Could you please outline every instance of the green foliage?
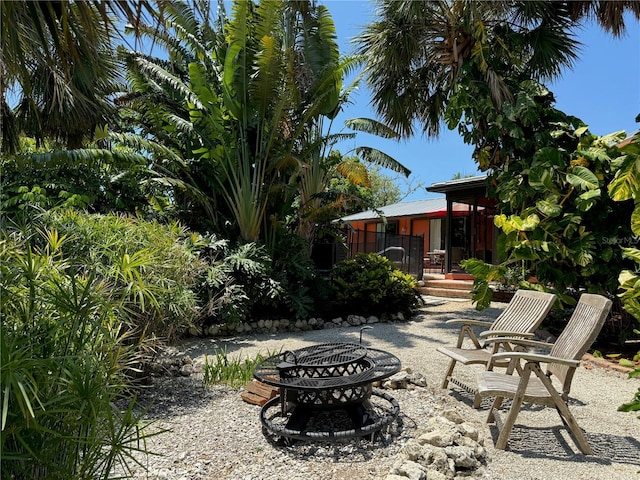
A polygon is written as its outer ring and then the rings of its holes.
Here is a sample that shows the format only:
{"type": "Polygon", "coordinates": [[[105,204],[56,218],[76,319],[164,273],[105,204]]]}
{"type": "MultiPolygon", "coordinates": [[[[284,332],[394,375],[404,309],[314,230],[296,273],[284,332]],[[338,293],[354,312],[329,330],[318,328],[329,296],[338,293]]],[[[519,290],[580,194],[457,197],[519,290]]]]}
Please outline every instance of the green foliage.
{"type": "MultiPolygon", "coordinates": [[[[205,361],[203,377],[203,381],[204,385],[223,384],[229,385],[234,388],[243,387],[253,378],[253,371],[257,364],[267,358],[258,353],[254,358],[247,357],[243,359],[236,357],[231,359],[225,350],[218,350],[212,360],[209,356],[205,356],[205,361]]],[[[272,356],[268,352],[267,357],[272,356]]]]}
{"type": "MultiPolygon", "coordinates": [[[[624,404],[618,407],[618,411],[630,412],[633,411],[640,411],[640,387],[631,401],[624,404]]],[[[629,378],[636,377],[640,376],[640,369],[637,369],[629,374],[629,378]]]]}
{"type": "Polygon", "coordinates": [[[109,282],[99,276],[91,265],[80,268],[77,259],[64,253],[66,238],[53,231],[45,231],[38,238],[4,234],[0,240],[0,310],[2,321],[0,332],[2,419],[0,438],[2,474],[18,479],[112,478],[115,469],[128,473],[135,452],[145,450],[143,440],[154,433],[142,428],[140,415],[134,412],[135,400],[128,389],[129,375],[141,361],[140,346],[130,334],[134,327],[122,313],[128,301],[124,292],[115,290],[109,282]],[[131,400],[122,402],[125,395],[131,400]]]}
{"type": "Polygon", "coordinates": [[[48,211],[39,216],[36,223],[27,225],[25,235],[31,235],[37,243],[39,239],[30,232],[47,231],[65,239],[60,250],[72,261],[75,268],[82,272],[89,268],[94,270],[96,276],[107,282],[111,290],[122,299],[119,315],[126,315],[139,335],[150,334],[167,340],[181,334],[190,326],[202,322],[197,292],[206,275],[207,265],[199,256],[200,240],[197,235],[191,235],[178,224],[164,225],[156,221],[151,222],[122,215],[93,215],[71,210],[48,211]]]}
{"type": "Polygon", "coordinates": [[[209,293],[208,316],[207,323],[223,323],[234,324],[249,317],[253,307],[261,302],[274,302],[281,297],[282,291],[280,285],[271,279],[271,259],[267,254],[265,248],[255,243],[246,243],[232,250],[228,240],[219,240],[212,236],[205,250],[208,260],[212,266],[208,272],[206,282],[209,293]]]}
{"type": "Polygon", "coordinates": [[[185,160],[184,165],[168,160],[157,178],[164,180],[169,178],[176,190],[175,201],[186,207],[199,203],[216,232],[248,242],[266,242],[292,212],[297,178],[305,169],[312,157],[309,151],[318,147],[314,128],[321,132],[321,119],[336,116],[345,66],[340,59],[333,22],[326,7],[305,2],[235,1],[231,17],[221,16],[217,25],[209,25],[209,18],[201,18],[196,10],[167,5],[170,21],[166,25],[166,35],[158,39],[168,51],[171,62],[147,57],[137,53],[121,52],[128,65],[133,92],[122,100],[134,109],[151,137],[175,151],[185,160]]]}
{"type": "Polygon", "coordinates": [[[317,282],[316,275],[311,261],[305,251],[307,247],[299,237],[290,235],[283,238],[275,248],[275,258],[268,254],[265,247],[255,243],[242,244],[236,247],[231,247],[230,242],[211,236],[204,251],[211,266],[207,274],[208,302],[208,323],[224,323],[233,324],[248,318],[261,318],[278,315],[284,316],[307,317],[314,307],[314,303],[312,293],[317,282]]]}
{"type": "Polygon", "coordinates": [[[360,253],[354,258],[337,263],[331,273],[332,306],[336,313],[343,314],[368,314],[381,315],[401,312],[411,314],[420,302],[420,298],[415,288],[417,284],[414,278],[396,269],[392,262],[384,257],[374,253],[368,254],[360,253]]]}
{"type": "MultiPolygon", "coordinates": [[[[630,223],[631,229],[636,238],[640,233],[640,134],[636,133],[632,138],[618,144],[618,149],[622,154],[616,161],[618,168],[614,179],[608,184],[608,192],[615,201],[623,201],[633,200],[634,209],[630,217],[630,223]]],[[[638,264],[640,264],[640,250],[636,247],[622,247],[623,256],[633,261],[636,265],[635,269],[621,270],[619,277],[619,284],[622,291],[619,295],[626,311],[640,322],[640,276],[638,272],[638,264]]],[[[640,388],[631,401],[620,406],[617,410],[624,411],[640,411],[640,388]]],[[[629,377],[640,377],[640,367],[629,373],[629,377]]],[[[639,351],[634,360],[638,360],[640,356],[639,351]]],[[[639,334],[638,330],[634,330],[634,334],[639,334]]]]}
{"type": "Polygon", "coordinates": [[[0,211],[6,215],[14,215],[31,206],[44,209],[59,208],[79,208],[101,213],[117,211],[132,213],[140,211],[146,213],[148,203],[140,183],[149,176],[146,160],[142,156],[128,155],[123,152],[113,152],[97,149],[43,152],[12,156],[3,156],[0,160],[0,169],[3,173],[0,185],[0,211]]]}
{"type": "MultiPolygon", "coordinates": [[[[618,285],[617,277],[627,263],[616,245],[617,239],[631,239],[632,233],[627,225],[611,222],[611,218],[627,217],[630,213],[631,203],[615,203],[607,194],[606,186],[614,177],[620,153],[613,145],[624,136],[619,133],[605,137],[596,137],[576,118],[567,116],[553,107],[553,96],[541,86],[532,82],[523,82],[512,104],[507,102],[501,114],[486,112],[490,121],[484,140],[487,145],[479,154],[494,169],[491,175],[500,214],[495,217],[495,224],[502,232],[498,240],[498,248],[504,266],[524,263],[525,269],[543,285],[549,285],[559,294],[564,302],[570,302],[569,297],[562,296],[568,288],[598,292],[616,292],[618,285]]],[[[481,304],[487,305],[485,297],[481,304]]]]}

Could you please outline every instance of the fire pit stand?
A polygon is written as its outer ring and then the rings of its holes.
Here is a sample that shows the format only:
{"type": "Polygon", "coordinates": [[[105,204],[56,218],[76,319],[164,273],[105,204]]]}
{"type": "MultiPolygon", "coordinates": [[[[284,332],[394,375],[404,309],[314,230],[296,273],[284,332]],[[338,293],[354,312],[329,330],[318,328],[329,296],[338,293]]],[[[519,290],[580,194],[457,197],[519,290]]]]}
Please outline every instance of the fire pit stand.
{"type": "Polygon", "coordinates": [[[371,435],[388,425],[396,418],[400,407],[393,397],[381,391],[373,390],[372,383],[387,378],[400,370],[401,364],[398,358],[391,353],[350,343],[326,343],[285,352],[269,357],[256,366],[253,376],[259,381],[280,388],[280,395],[272,399],[263,406],[260,415],[261,422],[268,431],[286,439],[311,440],[336,440],[371,435]],[[351,428],[345,428],[345,421],[339,421],[341,416],[351,423],[351,428]]]}

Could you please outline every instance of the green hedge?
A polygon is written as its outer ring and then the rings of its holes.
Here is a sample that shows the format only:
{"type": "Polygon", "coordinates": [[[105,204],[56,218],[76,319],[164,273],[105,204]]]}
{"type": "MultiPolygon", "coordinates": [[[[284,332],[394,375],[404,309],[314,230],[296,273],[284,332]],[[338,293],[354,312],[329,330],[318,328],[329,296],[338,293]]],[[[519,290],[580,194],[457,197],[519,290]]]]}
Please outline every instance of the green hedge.
{"type": "Polygon", "coordinates": [[[374,253],[367,254],[361,253],[352,259],[346,260],[336,264],[331,274],[331,282],[333,305],[335,311],[342,314],[383,315],[401,312],[410,315],[420,303],[420,297],[416,290],[417,282],[413,277],[400,271],[386,258],[374,253]]]}

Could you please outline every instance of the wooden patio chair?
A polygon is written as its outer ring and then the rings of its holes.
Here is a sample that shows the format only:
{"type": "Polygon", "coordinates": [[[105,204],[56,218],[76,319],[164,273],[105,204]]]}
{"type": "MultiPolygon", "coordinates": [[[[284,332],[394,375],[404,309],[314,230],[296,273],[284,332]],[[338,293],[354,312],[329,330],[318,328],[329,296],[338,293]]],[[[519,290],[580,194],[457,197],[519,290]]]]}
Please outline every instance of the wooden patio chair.
{"type": "Polygon", "coordinates": [[[505,450],[509,436],[523,402],[555,407],[563,423],[573,435],[577,445],[583,453],[589,455],[593,453],[583,433],[569,409],[567,403],[572,380],[581,358],[597,337],[612,306],[611,300],[599,295],[583,293],[566,327],[553,344],[520,339],[510,340],[525,347],[550,347],[548,355],[523,351],[500,352],[494,355],[494,360],[518,362],[526,362],[520,375],[506,375],[491,371],[486,371],[478,378],[478,392],[481,397],[490,396],[496,397],[490,410],[487,422],[497,421],[499,432],[496,448],[505,450]],[[512,398],[512,405],[502,427],[497,412],[504,398],[512,398]],[[561,386],[560,391],[556,390],[552,380],[553,375],[561,386]],[[540,363],[546,364],[545,373],[540,363]]]}
{"type": "Polygon", "coordinates": [[[513,373],[509,368],[509,362],[501,361],[490,362],[493,354],[503,350],[511,350],[509,343],[501,342],[494,342],[486,346],[486,340],[497,337],[515,337],[530,338],[534,336],[534,332],[551,309],[556,298],[555,294],[528,290],[518,290],[502,313],[492,322],[475,320],[462,319],[448,320],[446,324],[461,324],[456,347],[438,347],[437,351],[449,356],[451,360],[442,384],[442,388],[447,388],[450,382],[475,395],[473,407],[479,409],[482,399],[478,394],[476,388],[454,377],[453,372],[454,368],[458,362],[465,365],[480,364],[491,370],[495,367],[507,368],[508,373],[513,373]],[[483,339],[482,345],[472,327],[483,327],[487,329],[478,335],[483,339]],[[467,337],[473,343],[471,348],[463,347],[463,343],[467,337]]]}

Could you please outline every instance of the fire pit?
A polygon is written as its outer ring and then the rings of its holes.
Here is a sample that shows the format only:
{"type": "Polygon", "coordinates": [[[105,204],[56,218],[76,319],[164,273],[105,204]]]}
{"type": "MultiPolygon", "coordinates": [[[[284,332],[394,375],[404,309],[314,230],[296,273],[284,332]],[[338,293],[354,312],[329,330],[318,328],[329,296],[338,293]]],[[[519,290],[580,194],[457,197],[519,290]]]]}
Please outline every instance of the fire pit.
{"type": "Polygon", "coordinates": [[[400,370],[401,364],[398,358],[391,353],[352,343],[325,343],[285,352],[269,357],[256,366],[253,376],[259,381],[280,388],[280,395],[272,399],[263,406],[260,415],[261,422],[268,431],[285,439],[315,439],[334,440],[371,435],[388,425],[396,418],[399,412],[399,406],[393,397],[372,388],[372,383],[387,378],[400,370]],[[346,415],[353,428],[344,428],[345,422],[335,422],[338,417],[346,415]]]}

